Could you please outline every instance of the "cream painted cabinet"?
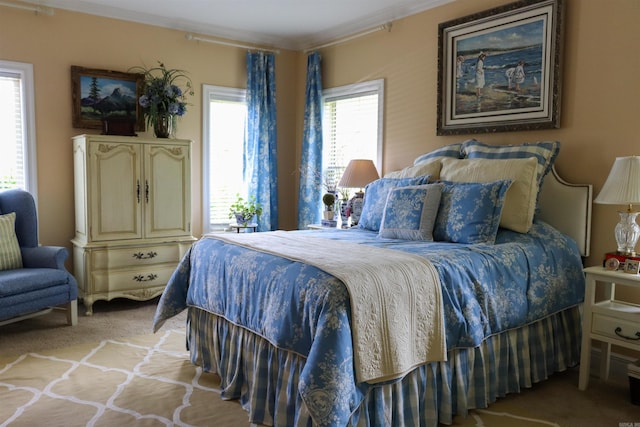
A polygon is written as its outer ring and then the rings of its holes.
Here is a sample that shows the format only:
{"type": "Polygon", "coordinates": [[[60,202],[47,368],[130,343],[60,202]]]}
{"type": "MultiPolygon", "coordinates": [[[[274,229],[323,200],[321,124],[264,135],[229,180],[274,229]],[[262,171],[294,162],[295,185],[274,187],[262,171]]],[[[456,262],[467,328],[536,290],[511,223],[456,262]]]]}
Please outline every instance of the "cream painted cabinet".
{"type": "Polygon", "coordinates": [[[135,137],[96,135],[81,135],[73,138],[76,233],[72,242],[74,246],[74,272],[79,284],[80,295],[90,316],[93,302],[100,299],[107,300],[118,297],[145,300],[161,294],[172,272],[194,239],[191,235],[190,159],[191,141],[170,139],[146,139],[135,137]]]}

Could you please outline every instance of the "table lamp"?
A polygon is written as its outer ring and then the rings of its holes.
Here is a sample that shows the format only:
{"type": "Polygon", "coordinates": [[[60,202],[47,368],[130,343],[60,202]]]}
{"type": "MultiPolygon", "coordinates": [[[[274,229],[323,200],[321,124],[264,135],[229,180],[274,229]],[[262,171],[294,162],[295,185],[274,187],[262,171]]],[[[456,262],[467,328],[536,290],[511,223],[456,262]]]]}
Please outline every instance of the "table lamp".
{"type": "Polygon", "coordinates": [[[640,212],[634,210],[633,204],[640,204],[640,156],[617,157],[606,180],[606,181],[597,197],[595,198],[594,203],[603,204],[608,204],[627,205],[626,211],[619,211],[620,221],[615,228],[615,237],[617,244],[617,250],[618,254],[629,256],[636,256],[635,247],[637,242],[640,237],[640,227],[636,222],[636,217],[640,212]]]}
{"type": "Polygon", "coordinates": [[[362,209],[364,193],[363,188],[372,181],[379,179],[379,175],[373,161],[368,159],[354,159],[349,162],[338,184],[339,187],[354,188],[359,188],[354,197],[349,201],[351,221],[351,225],[357,225],[362,209]]]}

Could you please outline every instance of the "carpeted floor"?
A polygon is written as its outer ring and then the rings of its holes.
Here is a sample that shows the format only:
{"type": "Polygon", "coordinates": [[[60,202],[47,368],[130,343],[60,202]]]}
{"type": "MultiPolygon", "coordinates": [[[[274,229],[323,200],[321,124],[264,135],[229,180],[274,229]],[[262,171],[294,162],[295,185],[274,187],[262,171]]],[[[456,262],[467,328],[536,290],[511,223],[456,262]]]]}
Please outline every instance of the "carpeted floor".
{"type": "MultiPolygon", "coordinates": [[[[116,425],[139,426],[186,425],[232,427],[249,427],[248,416],[238,402],[220,400],[217,375],[204,373],[190,363],[184,344],[185,313],[171,320],[156,334],[151,334],[151,323],[157,300],[146,302],[116,300],[109,303],[96,302],[93,316],[86,317],[81,305],[78,327],[65,326],[63,313],[52,313],[43,317],[0,327],[0,427],[41,425],[54,426],[116,425]]],[[[520,393],[502,398],[485,410],[473,411],[467,418],[457,417],[454,426],[491,426],[496,427],[519,426],[560,426],[564,427],[640,425],[640,406],[630,404],[628,383],[606,383],[592,377],[589,389],[584,392],[577,391],[578,369],[555,374],[550,379],[520,393]]]]}

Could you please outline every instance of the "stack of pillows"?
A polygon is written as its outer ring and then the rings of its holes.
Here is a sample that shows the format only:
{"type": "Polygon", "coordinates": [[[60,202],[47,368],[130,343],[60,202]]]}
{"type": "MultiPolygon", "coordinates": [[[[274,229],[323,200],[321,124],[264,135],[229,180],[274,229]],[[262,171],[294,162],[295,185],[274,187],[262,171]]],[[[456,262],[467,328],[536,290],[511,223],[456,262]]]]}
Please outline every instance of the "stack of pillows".
{"type": "Polygon", "coordinates": [[[532,226],[537,206],[538,194],[544,178],[551,170],[560,148],[559,142],[540,142],[515,145],[493,146],[471,139],[461,143],[451,144],[416,158],[413,166],[389,173],[366,187],[363,208],[358,227],[378,232],[380,238],[432,241],[473,244],[494,244],[499,227],[526,234],[532,226]]]}

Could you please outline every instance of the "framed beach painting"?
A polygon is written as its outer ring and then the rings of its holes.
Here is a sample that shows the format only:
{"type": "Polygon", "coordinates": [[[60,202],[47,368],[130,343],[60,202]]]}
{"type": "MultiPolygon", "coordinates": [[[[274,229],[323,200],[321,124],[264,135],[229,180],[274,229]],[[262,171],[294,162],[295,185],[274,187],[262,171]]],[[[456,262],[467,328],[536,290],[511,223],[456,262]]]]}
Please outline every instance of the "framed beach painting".
{"type": "Polygon", "coordinates": [[[109,134],[132,135],[134,130],[145,131],[144,115],[137,99],[142,95],[144,80],[144,74],[92,69],[72,65],[71,70],[72,96],[72,124],[74,128],[103,129],[103,133],[109,134]]]}
{"type": "Polygon", "coordinates": [[[445,135],[556,128],[560,125],[561,65],[562,30],[563,24],[563,0],[525,0],[439,24],[437,135],[445,135]]]}

